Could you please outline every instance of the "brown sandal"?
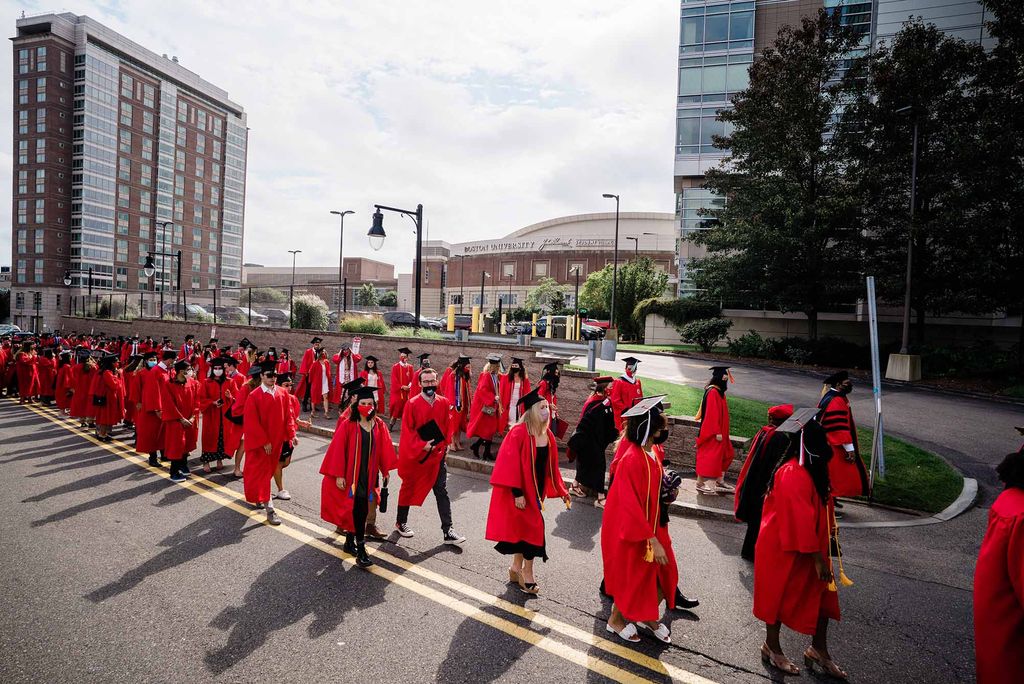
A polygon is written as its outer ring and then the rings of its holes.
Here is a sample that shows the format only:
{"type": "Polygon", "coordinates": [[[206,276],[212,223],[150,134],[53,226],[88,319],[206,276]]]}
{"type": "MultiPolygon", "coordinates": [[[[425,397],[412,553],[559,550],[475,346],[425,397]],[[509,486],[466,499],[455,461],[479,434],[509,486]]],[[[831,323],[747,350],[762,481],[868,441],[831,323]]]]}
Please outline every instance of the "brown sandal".
{"type": "Polygon", "coordinates": [[[843,680],[849,679],[847,673],[840,669],[836,663],[830,658],[823,657],[812,645],[804,651],[804,661],[809,670],[813,671],[815,665],[821,669],[826,674],[836,679],[843,680]]]}
{"type": "Polygon", "coordinates": [[[783,653],[776,653],[771,650],[765,642],[761,648],[761,657],[763,662],[770,665],[784,674],[795,675],[799,675],[800,671],[798,667],[783,653]]]}

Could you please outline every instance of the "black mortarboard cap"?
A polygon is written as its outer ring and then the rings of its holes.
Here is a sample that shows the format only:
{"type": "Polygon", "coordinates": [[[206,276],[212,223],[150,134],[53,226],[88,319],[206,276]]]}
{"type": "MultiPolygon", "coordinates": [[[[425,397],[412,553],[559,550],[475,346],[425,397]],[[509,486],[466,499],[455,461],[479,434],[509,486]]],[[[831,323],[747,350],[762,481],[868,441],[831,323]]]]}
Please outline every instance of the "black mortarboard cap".
{"type": "Polygon", "coordinates": [[[517,405],[522,407],[524,411],[528,410],[535,404],[544,399],[539,393],[539,387],[532,390],[523,396],[518,400],[517,405]]]}
{"type": "Polygon", "coordinates": [[[152,350],[146,352],[142,355],[144,359],[156,358],[160,355],[159,354],[156,350],[152,350]]]}
{"type": "Polygon", "coordinates": [[[396,350],[400,353],[404,353],[404,354],[408,355],[412,353],[412,350],[407,347],[401,347],[396,350]]]}
{"type": "Polygon", "coordinates": [[[627,364],[632,364],[639,363],[640,361],[641,360],[633,356],[623,357],[622,361],[627,364]]]}
{"type": "Polygon", "coordinates": [[[238,343],[239,348],[240,347],[247,347],[252,343],[247,339],[249,338],[242,338],[238,343]]]}
{"type": "Polygon", "coordinates": [[[422,361],[430,357],[431,354],[428,352],[423,353],[419,354],[417,358],[421,360],[422,361]]]}
{"type": "Polygon", "coordinates": [[[833,387],[850,378],[847,370],[841,370],[824,379],[824,384],[833,387]]]}
{"type": "Polygon", "coordinates": [[[817,408],[799,408],[794,410],[791,416],[775,429],[777,432],[793,434],[799,433],[810,422],[814,420],[819,411],[817,408]]]}
{"type": "Polygon", "coordinates": [[[350,394],[365,384],[365,380],[362,378],[356,378],[349,382],[342,385],[343,389],[350,394]]]}
{"type": "Polygon", "coordinates": [[[189,362],[185,360],[181,360],[176,362],[173,366],[174,372],[179,372],[184,370],[188,370],[191,366],[189,362]]]}
{"type": "Polygon", "coordinates": [[[177,356],[177,352],[173,350],[167,349],[162,352],[161,357],[162,360],[166,360],[175,359],[177,356]]]}
{"type": "Polygon", "coordinates": [[[500,363],[502,358],[501,354],[489,354],[486,358],[488,362],[496,363],[500,363]]]}
{"type": "Polygon", "coordinates": [[[283,348],[279,351],[283,354],[287,354],[290,353],[288,348],[283,348]]]}
{"type": "Polygon", "coordinates": [[[556,361],[544,365],[543,368],[546,371],[550,371],[552,372],[558,370],[559,363],[556,361]]]}
{"type": "Polygon", "coordinates": [[[278,374],[277,379],[277,383],[282,385],[288,382],[292,382],[292,375],[290,372],[278,374]]]}
{"type": "Polygon", "coordinates": [[[251,366],[247,373],[247,377],[258,377],[262,371],[262,367],[257,364],[252,366],[251,366]]]}
{"type": "Polygon", "coordinates": [[[665,410],[661,401],[668,395],[656,395],[654,396],[644,397],[636,401],[633,406],[623,412],[621,417],[625,418],[643,415],[649,413],[661,413],[665,410]]]}
{"type": "Polygon", "coordinates": [[[187,334],[184,339],[187,341],[194,339],[196,337],[192,334],[187,334]]]}
{"type": "Polygon", "coordinates": [[[358,401],[358,400],[369,399],[376,399],[377,388],[367,387],[360,387],[351,392],[351,396],[358,401]]]}
{"type": "Polygon", "coordinates": [[[372,355],[368,355],[364,357],[364,360],[377,362],[378,360],[377,356],[372,355]]]}
{"type": "Polygon", "coordinates": [[[523,366],[524,362],[523,358],[513,356],[512,358],[511,356],[511,362],[514,363],[518,363],[523,366]]]}
{"type": "Polygon", "coordinates": [[[211,368],[223,367],[225,365],[226,361],[225,357],[215,357],[208,363],[211,368]]]}

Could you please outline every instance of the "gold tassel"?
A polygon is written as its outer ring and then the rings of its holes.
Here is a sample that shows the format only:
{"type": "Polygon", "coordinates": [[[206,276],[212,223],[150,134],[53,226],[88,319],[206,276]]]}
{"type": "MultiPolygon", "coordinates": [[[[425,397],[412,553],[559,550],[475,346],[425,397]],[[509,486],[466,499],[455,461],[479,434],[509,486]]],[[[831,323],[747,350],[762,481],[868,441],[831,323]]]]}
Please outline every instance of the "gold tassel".
{"type": "MultiPolygon", "coordinates": [[[[845,587],[854,586],[854,582],[844,573],[841,545],[838,538],[838,525],[835,516],[834,507],[831,511],[831,525],[834,532],[831,536],[834,540],[836,545],[839,570],[838,576],[840,584],[845,587]]],[[[830,589],[836,585],[834,579],[830,589]]]]}
{"type": "Polygon", "coordinates": [[[653,548],[650,542],[648,540],[647,544],[646,549],[644,556],[644,561],[650,563],[654,561],[654,557],[653,548]]]}
{"type": "Polygon", "coordinates": [[[829,583],[828,588],[828,590],[832,592],[837,592],[837,586],[834,580],[834,579],[829,583]]]}

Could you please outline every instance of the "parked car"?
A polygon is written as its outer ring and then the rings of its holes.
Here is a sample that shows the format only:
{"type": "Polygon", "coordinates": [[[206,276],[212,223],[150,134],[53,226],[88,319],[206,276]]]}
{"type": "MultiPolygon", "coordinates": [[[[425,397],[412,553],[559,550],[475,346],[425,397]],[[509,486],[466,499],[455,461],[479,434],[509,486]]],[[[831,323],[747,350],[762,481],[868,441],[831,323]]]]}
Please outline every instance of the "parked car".
{"type": "MultiPolygon", "coordinates": [[[[606,331],[602,328],[589,325],[581,322],[580,331],[580,337],[584,340],[599,340],[604,338],[606,331]]],[[[506,334],[531,334],[532,321],[506,323],[506,334]]],[[[552,316],[553,336],[564,340],[568,316],[552,316]]],[[[547,317],[539,317],[537,323],[537,336],[546,336],[547,317]]]]}
{"type": "Polygon", "coordinates": [[[257,312],[254,308],[250,312],[250,308],[239,306],[226,306],[217,308],[218,320],[229,320],[232,318],[240,318],[248,322],[251,313],[251,320],[253,325],[266,325],[268,322],[268,316],[257,312]]]}
{"type": "MultiPolygon", "coordinates": [[[[455,330],[472,330],[472,314],[455,314],[455,330]]],[[[447,326],[447,322],[445,319],[445,326],[447,326]]]]}
{"type": "Polygon", "coordinates": [[[180,317],[184,317],[186,313],[191,317],[208,316],[212,318],[212,314],[202,307],[196,304],[187,304],[183,306],[175,302],[168,302],[164,304],[163,311],[165,315],[171,315],[180,317]]]}
{"type": "Polygon", "coordinates": [[[267,324],[274,326],[288,326],[290,317],[290,314],[288,310],[275,308],[269,308],[267,309],[263,309],[261,313],[267,318],[267,324]]]}
{"type": "MultiPolygon", "coordinates": [[[[415,327],[415,315],[410,312],[397,311],[393,312],[385,312],[382,317],[385,323],[390,327],[415,327]]],[[[428,318],[420,315],[420,327],[435,330],[441,330],[444,328],[437,320],[428,318]]]]}
{"type": "Polygon", "coordinates": [[[602,320],[592,319],[587,318],[582,321],[582,324],[606,330],[610,327],[610,322],[606,320],[602,320]]]}
{"type": "Polygon", "coordinates": [[[2,324],[0,327],[0,335],[11,335],[21,331],[20,327],[16,325],[10,324],[2,324]]]}

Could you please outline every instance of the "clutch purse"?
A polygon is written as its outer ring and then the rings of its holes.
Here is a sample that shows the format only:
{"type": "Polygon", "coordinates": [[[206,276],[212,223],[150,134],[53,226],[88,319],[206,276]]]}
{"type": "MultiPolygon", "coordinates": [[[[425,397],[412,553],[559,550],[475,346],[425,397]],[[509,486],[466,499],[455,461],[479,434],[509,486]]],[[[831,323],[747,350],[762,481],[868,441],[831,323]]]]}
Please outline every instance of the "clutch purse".
{"type": "Polygon", "coordinates": [[[381,487],[379,498],[379,511],[383,513],[387,513],[387,507],[389,492],[386,484],[381,487]]]}
{"type": "Polygon", "coordinates": [[[92,398],[92,404],[95,406],[103,407],[107,405],[107,396],[94,395],[92,398]]]}
{"type": "Polygon", "coordinates": [[[493,416],[496,412],[495,408],[490,406],[486,406],[481,409],[483,413],[484,414],[488,416],[493,416]]]}

